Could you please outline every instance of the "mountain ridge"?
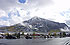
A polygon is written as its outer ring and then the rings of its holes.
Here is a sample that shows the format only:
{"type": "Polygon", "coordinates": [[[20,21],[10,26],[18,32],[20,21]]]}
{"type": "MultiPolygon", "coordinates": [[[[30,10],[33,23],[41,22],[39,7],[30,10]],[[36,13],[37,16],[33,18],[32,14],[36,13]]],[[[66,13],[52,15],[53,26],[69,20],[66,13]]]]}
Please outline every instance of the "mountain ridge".
{"type": "MultiPolygon", "coordinates": [[[[5,28],[4,26],[4,28],[9,30],[13,30],[17,31],[21,30],[22,31],[29,31],[27,32],[31,31],[42,32],[47,32],[51,30],[60,30],[60,28],[68,27],[65,23],[61,23],[52,21],[38,17],[34,17],[26,21],[23,21],[21,25],[21,23],[10,26],[5,28]],[[13,27],[14,27],[13,29],[9,29],[13,27]]],[[[0,29],[1,29],[1,28],[0,27],[0,29]]]]}

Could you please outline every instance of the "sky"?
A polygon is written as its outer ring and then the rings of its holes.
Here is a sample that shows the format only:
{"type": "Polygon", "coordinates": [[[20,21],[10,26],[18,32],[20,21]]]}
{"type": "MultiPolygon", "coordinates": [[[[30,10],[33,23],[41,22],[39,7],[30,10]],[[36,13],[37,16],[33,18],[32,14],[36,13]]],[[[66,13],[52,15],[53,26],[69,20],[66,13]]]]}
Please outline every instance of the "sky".
{"type": "Polygon", "coordinates": [[[36,16],[46,19],[53,21],[67,24],[69,27],[70,25],[70,0],[0,0],[0,25],[3,26],[10,26],[18,23],[22,23],[22,22],[31,18],[35,16],[36,16]]]}

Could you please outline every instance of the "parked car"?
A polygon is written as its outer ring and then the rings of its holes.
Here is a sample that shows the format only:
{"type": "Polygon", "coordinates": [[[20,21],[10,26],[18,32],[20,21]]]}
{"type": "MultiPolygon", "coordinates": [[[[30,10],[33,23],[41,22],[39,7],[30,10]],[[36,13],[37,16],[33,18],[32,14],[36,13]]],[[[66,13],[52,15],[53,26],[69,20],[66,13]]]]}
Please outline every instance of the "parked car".
{"type": "Polygon", "coordinates": [[[4,36],[0,35],[0,39],[3,39],[3,37],[4,36]]]}
{"type": "Polygon", "coordinates": [[[26,39],[32,39],[32,36],[25,36],[26,39]]]}
{"type": "Polygon", "coordinates": [[[16,37],[11,35],[8,35],[4,38],[9,39],[18,39],[16,37]]]}

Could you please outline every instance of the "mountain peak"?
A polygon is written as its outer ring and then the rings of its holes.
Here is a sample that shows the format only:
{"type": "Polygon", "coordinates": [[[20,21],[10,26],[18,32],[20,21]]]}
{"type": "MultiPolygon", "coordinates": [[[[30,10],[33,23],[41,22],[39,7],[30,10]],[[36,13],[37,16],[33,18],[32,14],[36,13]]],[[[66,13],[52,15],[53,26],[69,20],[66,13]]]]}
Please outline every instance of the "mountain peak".
{"type": "Polygon", "coordinates": [[[37,19],[41,18],[36,16],[31,19],[37,19]]]}
{"type": "Polygon", "coordinates": [[[31,20],[34,21],[32,20],[39,21],[37,20],[41,21],[46,19],[44,19],[36,16],[30,19],[31,20]]]}

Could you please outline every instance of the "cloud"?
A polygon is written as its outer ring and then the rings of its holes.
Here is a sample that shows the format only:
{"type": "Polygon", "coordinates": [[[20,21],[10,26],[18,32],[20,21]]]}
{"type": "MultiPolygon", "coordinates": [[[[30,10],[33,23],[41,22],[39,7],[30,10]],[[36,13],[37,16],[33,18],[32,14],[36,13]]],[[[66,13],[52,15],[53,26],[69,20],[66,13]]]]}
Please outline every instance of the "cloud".
{"type": "MultiPolygon", "coordinates": [[[[26,2],[24,3],[20,3],[19,0],[0,0],[0,13],[1,14],[0,17],[1,17],[0,20],[5,21],[6,24],[6,21],[9,23],[8,25],[12,25],[17,23],[19,23],[19,19],[21,23],[23,20],[27,20],[30,19],[31,17],[37,16],[42,18],[48,19],[48,20],[56,21],[56,22],[66,23],[66,20],[68,20],[69,21],[70,18],[70,11],[68,10],[70,8],[69,4],[70,4],[70,0],[26,0],[26,2]],[[7,18],[7,20],[4,20],[4,17],[7,18]],[[10,12],[12,12],[10,13],[10,12]],[[2,19],[3,19],[3,20],[2,19]]],[[[4,25],[5,25],[5,24],[4,25]]]]}
{"type": "Polygon", "coordinates": [[[52,4],[54,2],[51,0],[28,0],[28,4],[33,6],[37,6],[37,7],[45,5],[52,4]]]}
{"type": "Polygon", "coordinates": [[[23,4],[18,1],[20,0],[0,0],[0,9],[7,10],[8,12],[8,9],[16,7],[20,7],[25,9],[29,9],[33,7],[43,6],[43,5],[52,3],[52,1],[50,0],[26,0],[26,3],[25,1],[26,4],[23,4]]]}
{"type": "Polygon", "coordinates": [[[14,8],[18,8],[16,7],[21,8],[25,10],[29,10],[33,8],[39,8],[41,5],[41,7],[45,5],[48,5],[53,3],[52,0],[26,0],[26,2],[24,3],[20,3],[19,0],[0,0],[0,9],[4,10],[7,14],[9,11],[10,10],[14,8]]]}
{"type": "Polygon", "coordinates": [[[66,18],[64,20],[65,22],[70,28],[70,9],[68,9],[66,10],[61,12],[60,14],[64,17],[66,18]]]}
{"type": "Polygon", "coordinates": [[[8,17],[5,11],[1,10],[0,11],[0,18],[4,16],[8,17]]]}
{"type": "Polygon", "coordinates": [[[19,0],[0,0],[0,21],[1,19],[0,24],[3,25],[7,25],[7,26],[11,25],[16,24],[23,21],[23,20],[27,20],[30,19],[31,16],[29,15],[33,12],[30,10],[41,7],[46,4],[49,5],[47,4],[51,4],[52,1],[50,0],[26,0],[26,2],[24,4],[19,2],[19,0]],[[19,20],[20,20],[20,21],[19,22],[19,20]]]}
{"type": "Polygon", "coordinates": [[[28,11],[26,11],[19,9],[15,9],[11,11],[9,15],[10,17],[11,18],[7,20],[11,23],[9,24],[12,25],[20,23],[26,20],[30,19],[30,15],[27,14],[29,14],[28,11]]]}
{"type": "Polygon", "coordinates": [[[6,10],[7,9],[13,6],[17,5],[16,2],[16,0],[0,0],[0,9],[6,10]]]}
{"type": "Polygon", "coordinates": [[[10,22],[8,21],[0,20],[0,25],[5,26],[10,26],[10,22]]]}
{"type": "Polygon", "coordinates": [[[2,22],[0,23],[1,25],[4,25],[4,26],[9,26],[9,25],[12,25],[23,22],[24,20],[28,20],[30,18],[30,15],[29,15],[30,14],[29,11],[21,10],[22,9],[14,8],[14,9],[10,10],[10,12],[8,13],[7,17],[5,16],[4,15],[0,18],[1,21],[0,22],[2,22]],[[9,24],[7,24],[8,22],[9,24]],[[2,23],[2,24],[1,23],[2,23]]]}
{"type": "Polygon", "coordinates": [[[43,7],[44,6],[40,7],[38,11],[36,11],[33,9],[31,13],[32,18],[33,16],[37,16],[47,19],[51,20],[50,19],[52,20],[53,18],[53,21],[64,23],[66,23],[65,19],[66,20],[70,18],[69,14],[70,16],[70,11],[67,10],[70,8],[69,3],[70,5],[69,1],[70,3],[70,0],[51,0],[55,3],[53,4],[52,5],[43,7]],[[66,14],[63,14],[64,13],[66,14]]]}

